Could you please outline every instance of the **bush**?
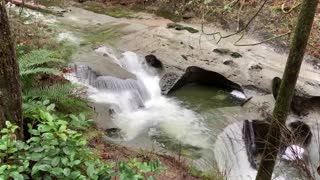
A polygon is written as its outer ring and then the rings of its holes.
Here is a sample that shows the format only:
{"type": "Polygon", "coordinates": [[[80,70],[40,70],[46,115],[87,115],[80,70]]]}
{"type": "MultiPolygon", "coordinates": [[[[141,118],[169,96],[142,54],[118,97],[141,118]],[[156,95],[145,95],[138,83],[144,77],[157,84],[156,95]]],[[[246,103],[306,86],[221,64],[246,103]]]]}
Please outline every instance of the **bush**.
{"type": "MultiPolygon", "coordinates": [[[[9,121],[5,122],[7,127],[1,130],[0,147],[0,179],[94,179],[110,179],[114,176],[118,176],[122,179],[132,178],[137,179],[144,179],[145,174],[151,172],[158,173],[163,171],[159,161],[151,161],[148,163],[143,163],[133,160],[128,163],[122,162],[118,162],[119,172],[114,171],[116,163],[106,163],[102,161],[90,151],[82,135],[76,129],[85,129],[92,125],[92,121],[85,118],[83,114],[77,115],[66,115],[62,116],[55,113],[55,105],[48,102],[50,101],[38,102],[30,101],[24,105],[25,118],[33,120],[28,124],[28,131],[31,136],[25,143],[15,139],[15,130],[19,127],[12,125],[9,121]]],[[[152,177],[147,178],[152,180],[152,177]]]]}

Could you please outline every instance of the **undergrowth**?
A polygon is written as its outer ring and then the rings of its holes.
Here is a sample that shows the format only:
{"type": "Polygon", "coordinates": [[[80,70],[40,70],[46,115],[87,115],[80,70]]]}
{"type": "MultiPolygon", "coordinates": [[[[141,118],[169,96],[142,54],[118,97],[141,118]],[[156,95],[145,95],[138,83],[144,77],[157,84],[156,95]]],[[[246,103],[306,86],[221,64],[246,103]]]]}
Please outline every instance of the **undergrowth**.
{"type": "Polygon", "coordinates": [[[120,162],[108,163],[104,162],[87,147],[87,142],[83,137],[79,130],[84,130],[91,126],[93,121],[88,119],[82,114],[59,115],[55,110],[55,104],[51,104],[49,100],[43,101],[36,101],[30,100],[24,102],[24,116],[28,129],[27,129],[30,136],[25,142],[16,140],[15,136],[15,132],[18,127],[6,120],[6,128],[3,128],[0,132],[0,179],[14,179],[18,180],[23,179],[110,179],[113,177],[118,177],[123,180],[128,179],[144,179],[146,175],[149,179],[155,179],[151,176],[147,176],[146,173],[160,173],[164,170],[159,161],[151,161],[142,163],[138,162],[134,159],[128,162],[120,162]]]}

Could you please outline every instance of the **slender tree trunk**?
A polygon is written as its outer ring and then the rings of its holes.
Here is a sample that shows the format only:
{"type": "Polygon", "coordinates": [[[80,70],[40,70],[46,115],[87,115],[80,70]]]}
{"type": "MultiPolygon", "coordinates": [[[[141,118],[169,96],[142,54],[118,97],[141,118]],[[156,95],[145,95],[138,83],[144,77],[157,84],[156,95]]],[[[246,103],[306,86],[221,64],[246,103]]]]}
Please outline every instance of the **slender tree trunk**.
{"type": "Polygon", "coordinates": [[[284,71],[283,78],[278,95],[273,113],[273,117],[269,131],[267,141],[262,158],[256,179],[257,180],[271,180],[275,164],[276,159],[278,154],[280,143],[281,133],[281,129],[284,125],[288,114],[298,76],[299,76],[300,69],[303,59],[308,40],[315,14],[318,2],[318,0],[304,0],[302,4],[301,11],[299,15],[297,24],[286,66],[284,71]]]}
{"type": "Polygon", "coordinates": [[[19,75],[19,67],[16,58],[15,47],[13,38],[10,29],[7,13],[5,7],[5,0],[0,0],[0,128],[4,127],[6,121],[10,121],[15,124],[20,128],[17,131],[17,138],[23,140],[23,129],[22,106],[21,89],[19,75]]]}

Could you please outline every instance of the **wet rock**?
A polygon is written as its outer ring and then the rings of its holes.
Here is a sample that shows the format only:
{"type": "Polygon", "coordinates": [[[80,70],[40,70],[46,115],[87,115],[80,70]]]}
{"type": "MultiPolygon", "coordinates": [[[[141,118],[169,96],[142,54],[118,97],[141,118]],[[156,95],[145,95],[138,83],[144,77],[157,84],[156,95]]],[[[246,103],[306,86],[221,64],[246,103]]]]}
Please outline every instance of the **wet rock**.
{"type": "Polygon", "coordinates": [[[181,55],[182,58],[187,61],[188,60],[187,56],[183,55],[181,55]]]}
{"type": "Polygon", "coordinates": [[[179,79],[180,77],[181,76],[173,72],[169,72],[169,73],[164,74],[161,79],[160,82],[160,86],[162,94],[168,94],[168,93],[176,83],[179,79]]]}
{"type": "Polygon", "coordinates": [[[257,64],[250,66],[249,70],[253,70],[260,71],[263,69],[261,65],[260,64],[257,64]]]}
{"type": "MultiPolygon", "coordinates": [[[[242,137],[244,141],[246,150],[248,156],[248,160],[253,168],[257,168],[258,162],[257,157],[263,153],[265,145],[267,142],[267,137],[268,131],[270,127],[270,123],[268,121],[254,120],[250,121],[246,119],[243,123],[242,133],[242,137]]],[[[282,154],[286,148],[294,144],[299,145],[305,148],[309,146],[311,142],[312,134],[308,125],[301,121],[296,121],[289,124],[287,129],[283,129],[282,140],[280,147],[280,153],[282,154]]]]}
{"type": "Polygon", "coordinates": [[[121,129],[117,128],[110,128],[105,130],[105,135],[111,138],[117,139],[122,138],[121,129]]]}
{"type": "Polygon", "coordinates": [[[253,168],[257,168],[257,162],[256,158],[258,155],[263,153],[264,147],[266,143],[267,136],[269,128],[269,123],[265,121],[258,120],[254,120],[250,121],[248,120],[243,121],[242,137],[244,141],[247,154],[248,158],[248,160],[253,168]]]}
{"type": "Polygon", "coordinates": [[[120,109],[114,104],[108,104],[92,102],[88,105],[94,110],[95,114],[94,118],[93,118],[98,129],[104,130],[115,127],[115,125],[112,120],[112,116],[115,115],[109,112],[114,111],[113,113],[115,113],[116,109],[120,109]]]}
{"type": "Polygon", "coordinates": [[[162,68],[163,66],[162,62],[154,55],[150,54],[150,55],[145,56],[145,61],[146,59],[147,64],[155,68],[162,68]]]}
{"type": "Polygon", "coordinates": [[[231,57],[236,58],[241,58],[242,56],[240,53],[236,52],[232,52],[230,55],[231,57]]]}
{"type": "Polygon", "coordinates": [[[223,48],[217,48],[212,51],[214,52],[222,55],[226,55],[231,53],[231,50],[223,48]]]}
{"type": "Polygon", "coordinates": [[[235,62],[232,60],[224,60],[223,63],[225,65],[231,65],[235,62]]]}
{"type": "Polygon", "coordinates": [[[186,30],[191,33],[197,33],[200,31],[191,27],[180,25],[182,24],[173,23],[169,23],[168,25],[167,23],[167,28],[171,28],[176,30],[179,31],[186,30]]]}
{"type": "Polygon", "coordinates": [[[290,128],[291,133],[289,137],[289,139],[292,135],[294,138],[295,144],[297,144],[303,147],[307,147],[310,145],[312,138],[312,133],[309,126],[303,122],[301,121],[296,121],[291,123],[287,126],[290,128]]]}
{"type": "Polygon", "coordinates": [[[195,66],[191,66],[186,69],[186,71],[182,77],[177,81],[176,82],[168,92],[170,93],[170,92],[180,88],[187,84],[191,83],[195,83],[201,85],[210,86],[214,86],[224,88],[228,90],[237,90],[242,92],[243,91],[240,85],[237,84],[229,80],[225,77],[217,72],[206,70],[202,68],[195,66]]]}
{"type": "MultiPolygon", "coordinates": [[[[315,96],[307,97],[299,95],[296,94],[298,93],[295,93],[292,99],[291,105],[290,106],[293,113],[299,116],[305,116],[308,114],[308,110],[311,109],[313,108],[311,107],[320,107],[320,97],[315,96]]],[[[274,97],[275,101],[276,100],[279,92],[281,82],[281,78],[277,77],[274,77],[272,81],[272,93],[274,97]]]]}
{"type": "Polygon", "coordinates": [[[229,49],[223,48],[217,48],[212,51],[221,55],[229,55],[233,58],[239,58],[243,56],[241,54],[237,52],[233,52],[229,49]]]}
{"type": "MultiPolygon", "coordinates": [[[[116,77],[122,79],[136,79],[136,76],[123,68],[115,62],[109,57],[104,56],[99,54],[95,52],[85,52],[87,53],[80,54],[75,57],[74,56],[74,61],[77,61],[76,66],[87,66],[89,71],[91,71],[96,74],[97,78],[99,76],[109,76],[116,77]]],[[[88,72],[83,71],[84,75],[88,72]]]]}

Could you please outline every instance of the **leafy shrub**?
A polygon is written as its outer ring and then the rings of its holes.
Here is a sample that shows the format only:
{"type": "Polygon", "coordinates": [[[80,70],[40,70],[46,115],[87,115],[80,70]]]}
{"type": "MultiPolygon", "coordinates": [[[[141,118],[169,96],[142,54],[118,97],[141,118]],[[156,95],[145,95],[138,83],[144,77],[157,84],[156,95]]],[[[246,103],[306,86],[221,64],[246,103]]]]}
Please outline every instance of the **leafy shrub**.
{"type": "Polygon", "coordinates": [[[118,176],[122,179],[144,179],[145,174],[151,172],[159,173],[163,170],[160,165],[160,161],[151,161],[147,163],[138,162],[134,159],[128,163],[118,162],[119,172],[115,172],[114,168],[116,163],[110,164],[104,162],[94,155],[87,146],[87,143],[82,136],[76,129],[85,129],[92,125],[92,121],[85,118],[83,114],[77,115],[59,115],[55,113],[55,106],[48,101],[38,102],[29,99],[23,106],[24,118],[32,119],[32,122],[28,123],[28,130],[31,136],[25,143],[15,139],[15,131],[18,127],[11,124],[8,120],[6,123],[7,128],[3,128],[0,132],[1,137],[0,142],[0,179],[11,179],[9,178],[20,179],[110,179],[114,176],[118,176]]]}
{"type": "MultiPolygon", "coordinates": [[[[140,179],[144,179],[144,175],[151,172],[154,173],[159,174],[163,171],[165,170],[161,165],[161,163],[159,159],[156,161],[151,160],[147,163],[148,162],[139,162],[134,158],[135,159],[131,159],[128,163],[123,162],[119,162],[118,164],[119,168],[119,175],[121,180],[131,179],[135,179],[139,180],[140,179]]],[[[153,180],[154,178],[153,176],[149,176],[148,179],[149,180],[153,180]]]]}

